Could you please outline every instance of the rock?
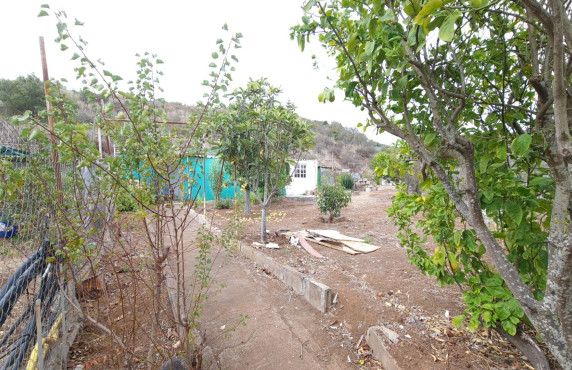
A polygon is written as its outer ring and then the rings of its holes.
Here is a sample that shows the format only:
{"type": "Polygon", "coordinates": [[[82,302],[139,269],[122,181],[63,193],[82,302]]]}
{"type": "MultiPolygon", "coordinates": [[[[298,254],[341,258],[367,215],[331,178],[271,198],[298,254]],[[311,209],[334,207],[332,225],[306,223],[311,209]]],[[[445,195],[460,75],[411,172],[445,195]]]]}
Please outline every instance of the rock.
{"type": "Polygon", "coordinates": [[[170,358],[162,365],[161,370],[187,370],[190,368],[189,367],[185,359],[181,357],[177,356],[175,357],[170,358]]]}

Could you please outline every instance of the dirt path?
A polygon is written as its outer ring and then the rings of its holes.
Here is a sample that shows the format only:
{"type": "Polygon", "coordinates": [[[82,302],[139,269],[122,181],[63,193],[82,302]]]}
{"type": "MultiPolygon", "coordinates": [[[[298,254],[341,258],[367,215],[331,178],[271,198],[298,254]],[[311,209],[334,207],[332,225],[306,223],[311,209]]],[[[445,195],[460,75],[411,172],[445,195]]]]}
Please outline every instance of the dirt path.
{"type": "MultiPolygon", "coordinates": [[[[328,317],[321,314],[277,279],[256,268],[254,264],[243,256],[238,254],[231,255],[222,252],[214,263],[212,272],[216,280],[200,318],[201,330],[206,333],[203,354],[204,366],[208,369],[334,369],[351,368],[347,361],[346,351],[339,350],[339,340],[327,334],[323,328],[328,324],[328,317]],[[244,320],[245,326],[241,325],[240,316],[249,318],[244,320]]],[[[185,257],[186,269],[190,270],[196,256],[196,250],[190,248],[185,257]]],[[[196,240],[196,223],[186,231],[185,239],[196,240]]],[[[187,274],[186,278],[188,287],[193,276],[187,274]]]]}
{"type": "MultiPolygon", "coordinates": [[[[399,343],[388,344],[391,354],[402,368],[430,369],[442,368],[523,368],[527,365],[507,342],[485,329],[474,334],[453,327],[452,318],[464,311],[459,288],[452,286],[441,288],[434,280],[423,275],[407,260],[406,251],[398,245],[397,231],[384,211],[391,205],[391,197],[395,191],[392,187],[384,187],[378,191],[354,195],[350,207],[342,211],[343,219],[333,224],[323,224],[315,203],[284,200],[272,205],[268,226],[272,240],[282,247],[278,250],[263,250],[282,263],[296,268],[314,279],[330,286],[337,295],[337,304],[324,315],[319,315],[309,307],[291,317],[292,323],[299,323],[311,335],[312,353],[317,358],[324,352],[325,337],[331,338],[334,349],[329,366],[348,366],[348,358],[354,367],[362,365],[364,358],[356,349],[360,338],[372,325],[383,325],[399,334],[399,343]],[[370,240],[382,248],[372,253],[353,256],[315,244],[314,248],[327,258],[321,260],[300,249],[289,246],[287,240],[276,235],[275,231],[282,229],[294,230],[333,228],[347,235],[370,240]]],[[[280,287],[277,281],[265,279],[264,275],[241,262],[245,278],[257,286],[267,280],[274,285],[254,290],[258,295],[263,291],[276,299],[283,299],[284,291],[266,291],[272,287],[280,287]]],[[[255,209],[254,215],[243,219],[246,225],[243,242],[258,241],[259,214],[255,209]]],[[[232,211],[215,211],[213,221],[222,226],[232,211]]],[[[259,352],[274,353],[267,343],[253,352],[243,352],[247,356],[257,356],[259,352]]],[[[306,306],[302,302],[293,306],[301,309],[306,306]]],[[[275,304],[268,309],[272,312],[276,308],[275,304]]],[[[224,313],[224,306],[220,306],[219,311],[224,313]]]]}

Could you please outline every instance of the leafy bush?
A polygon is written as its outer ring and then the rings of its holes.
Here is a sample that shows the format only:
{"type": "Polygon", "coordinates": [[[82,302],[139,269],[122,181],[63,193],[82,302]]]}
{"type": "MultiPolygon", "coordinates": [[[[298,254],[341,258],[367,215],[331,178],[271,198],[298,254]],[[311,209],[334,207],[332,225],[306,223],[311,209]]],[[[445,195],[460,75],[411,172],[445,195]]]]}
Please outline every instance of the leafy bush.
{"type": "Polygon", "coordinates": [[[351,200],[351,193],[346,191],[346,189],[340,184],[335,184],[333,185],[322,185],[318,190],[318,207],[321,213],[329,216],[329,220],[331,223],[334,217],[340,217],[340,209],[347,207],[351,200]]]}
{"type": "Polygon", "coordinates": [[[343,173],[338,176],[338,183],[342,185],[344,189],[349,190],[353,190],[355,181],[350,173],[343,173]]]}
{"type": "Polygon", "coordinates": [[[220,196],[224,188],[226,188],[228,185],[226,181],[224,181],[225,175],[226,173],[225,168],[221,168],[222,164],[220,160],[216,160],[213,164],[210,171],[207,173],[207,178],[211,185],[212,190],[216,201],[218,202],[220,200],[220,196]]]}
{"type": "Polygon", "coordinates": [[[135,186],[130,182],[127,187],[127,189],[121,188],[117,188],[117,194],[115,202],[118,212],[130,212],[135,210],[138,204],[136,197],[134,196],[135,192],[135,186]]]}
{"type": "Polygon", "coordinates": [[[232,203],[233,203],[231,199],[218,199],[215,203],[215,208],[218,209],[229,209],[232,207],[232,203]]]}

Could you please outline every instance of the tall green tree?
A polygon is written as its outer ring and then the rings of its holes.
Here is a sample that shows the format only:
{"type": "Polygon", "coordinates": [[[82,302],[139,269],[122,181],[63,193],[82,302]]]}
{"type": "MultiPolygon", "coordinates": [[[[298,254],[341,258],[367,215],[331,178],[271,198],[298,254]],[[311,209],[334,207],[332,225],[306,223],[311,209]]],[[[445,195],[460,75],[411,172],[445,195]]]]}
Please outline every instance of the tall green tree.
{"type": "Polygon", "coordinates": [[[0,100],[2,109],[0,109],[1,114],[8,116],[22,114],[26,111],[30,110],[33,114],[37,114],[40,110],[45,108],[46,105],[44,95],[44,86],[41,80],[33,74],[26,76],[19,76],[14,80],[0,79],[0,100]]]}
{"type": "Polygon", "coordinates": [[[262,211],[261,224],[261,242],[266,244],[266,224],[268,208],[273,197],[281,191],[290,181],[289,164],[295,164],[302,153],[308,151],[314,143],[314,135],[307,124],[298,117],[292,104],[288,103],[284,106],[277,100],[281,89],[271,86],[266,79],[250,80],[245,88],[238,89],[232,95],[232,102],[229,107],[229,113],[224,113],[216,127],[217,136],[214,143],[220,158],[236,166],[237,171],[243,180],[243,187],[246,193],[246,206],[250,206],[250,194],[253,192],[260,205],[262,211]]]}
{"type": "MultiPolygon", "coordinates": [[[[469,2],[432,0],[423,1],[341,0],[323,1],[311,0],[306,2],[301,24],[292,29],[301,49],[312,35],[317,35],[323,46],[336,58],[339,75],[335,87],[345,90],[346,99],[367,110],[370,125],[404,139],[419,161],[428,167],[424,186],[444,212],[440,213],[447,221],[426,225],[432,232],[438,228],[449,231],[435,241],[441,247],[433,252],[419,249],[421,245],[411,233],[402,240],[408,247],[412,261],[418,265],[430,255],[435,263],[425,268],[444,283],[457,283],[463,288],[469,327],[474,329],[481,324],[506,332],[538,368],[549,366],[538,347],[522,335],[522,325],[534,326],[562,368],[572,368],[572,247],[570,214],[572,195],[569,166],[572,159],[570,128],[572,53],[572,27],[569,4],[558,0],[540,2],[535,0],[503,1],[473,0],[469,2]],[[448,217],[454,217],[464,228],[458,231],[448,217]],[[483,259],[485,250],[494,266],[489,267],[483,259]],[[490,227],[483,214],[491,218],[496,227],[490,227]]],[[[327,88],[319,97],[322,101],[333,100],[333,91],[327,88]]],[[[396,215],[401,228],[412,231],[405,218],[396,215]]],[[[422,197],[416,196],[417,203],[426,204],[422,197]]],[[[412,199],[401,198],[409,207],[412,199]]]]}

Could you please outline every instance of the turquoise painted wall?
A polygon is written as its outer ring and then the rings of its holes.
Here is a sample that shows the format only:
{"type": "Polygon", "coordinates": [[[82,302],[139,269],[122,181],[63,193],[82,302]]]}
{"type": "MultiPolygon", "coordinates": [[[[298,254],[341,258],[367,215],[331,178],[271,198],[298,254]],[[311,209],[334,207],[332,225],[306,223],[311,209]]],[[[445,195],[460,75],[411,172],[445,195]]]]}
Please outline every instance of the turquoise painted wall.
{"type": "MultiPolygon", "coordinates": [[[[203,188],[203,168],[204,158],[187,157],[183,162],[185,163],[185,173],[188,174],[191,180],[185,182],[184,187],[185,199],[196,199],[204,197],[203,188]]],[[[214,200],[214,190],[212,185],[208,178],[208,174],[217,160],[216,158],[206,158],[206,172],[207,176],[206,181],[206,200],[209,201],[214,200]]],[[[222,199],[234,199],[234,187],[231,186],[227,188],[223,188],[221,195],[222,199]]],[[[240,196],[240,187],[236,185],[236,190],[237,196],[240,196]]],[[[225,175],[223,181],[229,180],[230,176],[225,175]]]]}

